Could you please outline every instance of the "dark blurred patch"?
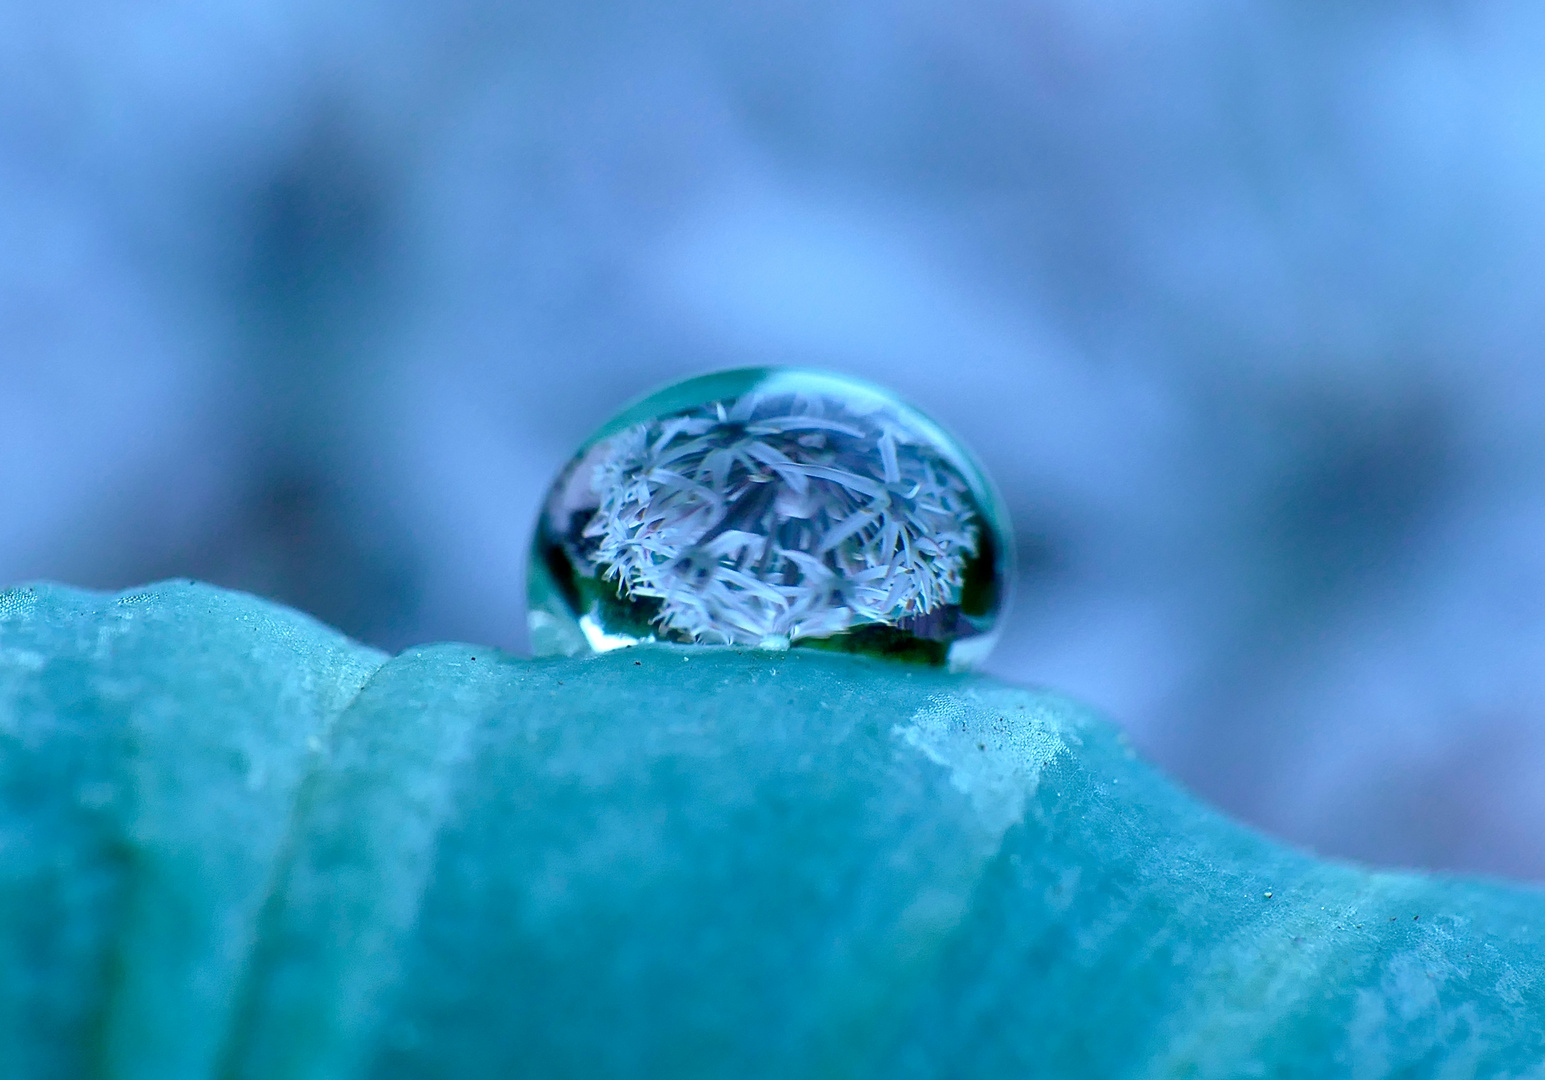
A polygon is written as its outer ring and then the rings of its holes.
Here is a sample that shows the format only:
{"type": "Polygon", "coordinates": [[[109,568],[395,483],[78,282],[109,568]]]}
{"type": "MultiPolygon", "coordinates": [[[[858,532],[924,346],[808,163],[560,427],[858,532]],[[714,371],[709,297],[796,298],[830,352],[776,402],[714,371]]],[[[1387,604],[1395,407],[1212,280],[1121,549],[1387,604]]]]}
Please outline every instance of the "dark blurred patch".
{"type": "Polygon", "coordinates": [[[1046,524],[1046,515],[1021,512],[1016,508],[1011,514],[1014,529],[1013,578],[1006,584],[1011,594],[1017,589],[1038,590],[1054,580],[1068,577],[1073,568],[1072,544],[1067,538],[1052,531],[1046,524]]]}
{"type": "Polygon", "coordinates": [[[365,642],[392,649],[402,647],[420,602],[420,567],[406,544],[394,538],[388,523],[379,521],[339,483],[312,470],[293,472],[277,469],[258,475],[233,518],[201,548],[180,558],[175,572],[259,594],[299,608],[365,642]]]}
{"type": "MultiPolygon", "coordinates": [[[[389,252],[390,197],[384,165],[376,163],[360,139],[360,126],[323,104],[288,160],[282,161],[276,174],[250,197],[247,231],[251,238],[244,283],[259,323],[266,331],[297,344],[325,345],[319,338],[344,312],[379,299],[389,252]]],[[[294,348],[270,359],[281,363],[300,359],[294,348]]]]}
{"type": "Polygon", "coordinates": [[[1337,595],[1362,580],[1397,571],[1414,538],[1458,480],[1454,446],[1455,424],[1436,397],[1420,396],[1391,403],[1325,398],[1288,410],[1280,443],[1297,449],[1277,487],[1266,489],[1262,517],[1265,552],[1274,553],[1283,606],[1291,608],[1335,601],[1337,595]]]}
{"type": "MultiPolygon", "coordinates": [[[[1326,395],[1279,403],[1261,419],[1256,444],[1269,446],[1276,467],[1251,466],[1253,507],[1240,517],[1254,527],[1236,546],[1258,561],[1234,571],[1253,586],[1230,633],[1215,636],[1215,651],[1200,668],[1201,673],[1169,707],[1169,732],[1157,755],[1169,767],[1234,813],[1258,822],[1277,820],[1273,802],[1300,779],[1283,773],[1282,761],[1303,758],[1303,743],[1313,735],[1312,725],[1273,704],[1313,677],[1315,668],[1325,663],[1326,632],[1346,613],[1367,605],[1411,569],[1411,557],[1461,478],[1453,418],[1436,396],[1416,394],[1382,402],[1326,395]],[[1238,717],[1257,713],[1258,723],[1241,724],[1238,717]]],[[[1232,452],[1240,453],[1250,440],[1239,438],[1232,452]]]]}
{"type": "Polygon", "coordinates": [[[188,573],[292,604],[366,642],[394,649],[409,642],[422,586],[418,554],[390,508],[360,491],[369,476],[374,377],[384,371],[379,354],[393,286],[395,196],[388,173],[360,140],[360,124],[321,105],[305,136],[269,182],[256,188],[245,215],[249,255],[235,281],[231,303],[240,316],[247,360],[249,471],[230,516],[194,558],[188,573]]]}

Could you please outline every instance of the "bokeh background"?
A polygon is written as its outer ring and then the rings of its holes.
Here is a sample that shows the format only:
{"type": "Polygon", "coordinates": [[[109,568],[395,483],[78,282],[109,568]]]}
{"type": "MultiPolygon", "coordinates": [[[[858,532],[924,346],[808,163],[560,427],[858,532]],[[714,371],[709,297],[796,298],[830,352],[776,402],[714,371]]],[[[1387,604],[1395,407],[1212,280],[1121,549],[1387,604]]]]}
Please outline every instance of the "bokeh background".
{"type": "Polygon", "coordinates": [[[0,41],[0,581],[49,578],[104,588],[188,575],[273,596],[389,649],[446,637],[524,648],[523,551],[543,487],[584,435],[629,398],[684,375],[753,362],[826,366],[891,385],[968,439],[1004,489],[1020,539],[1017,603],[992,671],[1065,689],[1110,711],[1149,757],[1207,798],[1276,835],[1339,857],[1545,879],[1545,71],[1545,7],[1520,0],[1331,4],[1310,0],[840,0],[511,3],[488,0],[2,1],[0,41]]]}

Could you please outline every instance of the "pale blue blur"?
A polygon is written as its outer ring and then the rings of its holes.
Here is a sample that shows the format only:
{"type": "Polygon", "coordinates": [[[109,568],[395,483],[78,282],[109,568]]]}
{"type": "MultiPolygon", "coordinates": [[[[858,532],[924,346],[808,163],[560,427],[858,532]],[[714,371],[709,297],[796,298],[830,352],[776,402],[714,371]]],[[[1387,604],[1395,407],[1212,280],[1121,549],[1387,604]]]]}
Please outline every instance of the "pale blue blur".
{"type": "Polygon", "coordinates": [[[627,399],[691,372],[762,362],[825,366],[891,385],[966,438],[1005,490],[1020,538],[1021,578],[1006,639],[989,667],[1007,678],[1052,684],[1109,709],[1150,756],[1208,798],[1275,833],[1335,855],[1545,878],[1545,303],[1545,7],[1520,1],[1369,4],[969,0],[951,3],[329,3],[3,1],[0,15],[0,581],[45,577],[102,588],[185,574],[278,597],[383,646],[453,637],[523,649],[523,556],[541,491],[579,440],[627,399]]]}

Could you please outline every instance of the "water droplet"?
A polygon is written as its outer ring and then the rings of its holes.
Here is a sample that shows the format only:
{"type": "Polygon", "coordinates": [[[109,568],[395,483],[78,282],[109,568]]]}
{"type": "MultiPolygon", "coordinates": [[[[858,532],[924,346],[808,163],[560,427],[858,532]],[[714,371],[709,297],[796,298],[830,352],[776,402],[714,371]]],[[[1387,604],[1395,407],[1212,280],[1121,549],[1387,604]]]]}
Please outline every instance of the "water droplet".
{"type": "Polygon", "coordinates": [[[742,369],[679,382],[630,407],[602,427],[564,468],[548,493],[535,538],[528,585],[532,646],[538,656],[603,651],[647,641],[769,648],[823,648],[963,668],[979,663],[993,644],[1009,574],[1010,540],[1005,514],[989,481],[967,452],[932,422],[884,390],[836,375],[787,369],[742,369]]]}

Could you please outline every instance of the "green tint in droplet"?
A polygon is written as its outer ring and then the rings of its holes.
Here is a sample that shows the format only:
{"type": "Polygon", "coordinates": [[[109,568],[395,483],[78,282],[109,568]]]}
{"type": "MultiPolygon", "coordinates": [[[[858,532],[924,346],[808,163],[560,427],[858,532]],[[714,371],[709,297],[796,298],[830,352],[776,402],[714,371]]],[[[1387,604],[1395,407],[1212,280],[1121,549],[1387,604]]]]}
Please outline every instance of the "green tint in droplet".
{"type": "Polygon", "coordinates": [[[744,369],[675,383],[626,410],[603,427],[565,467],[548,493],[539,522],[528,579],[532,645],[538,656],[603,651],[644,641],[837,650],[961,668],[980,663],[994,639],[1006,588],[1011,547],[1006,517],[988,480],[966,451],[924,416],[881,389],[831,374],[785,369],[744,369]]]}

